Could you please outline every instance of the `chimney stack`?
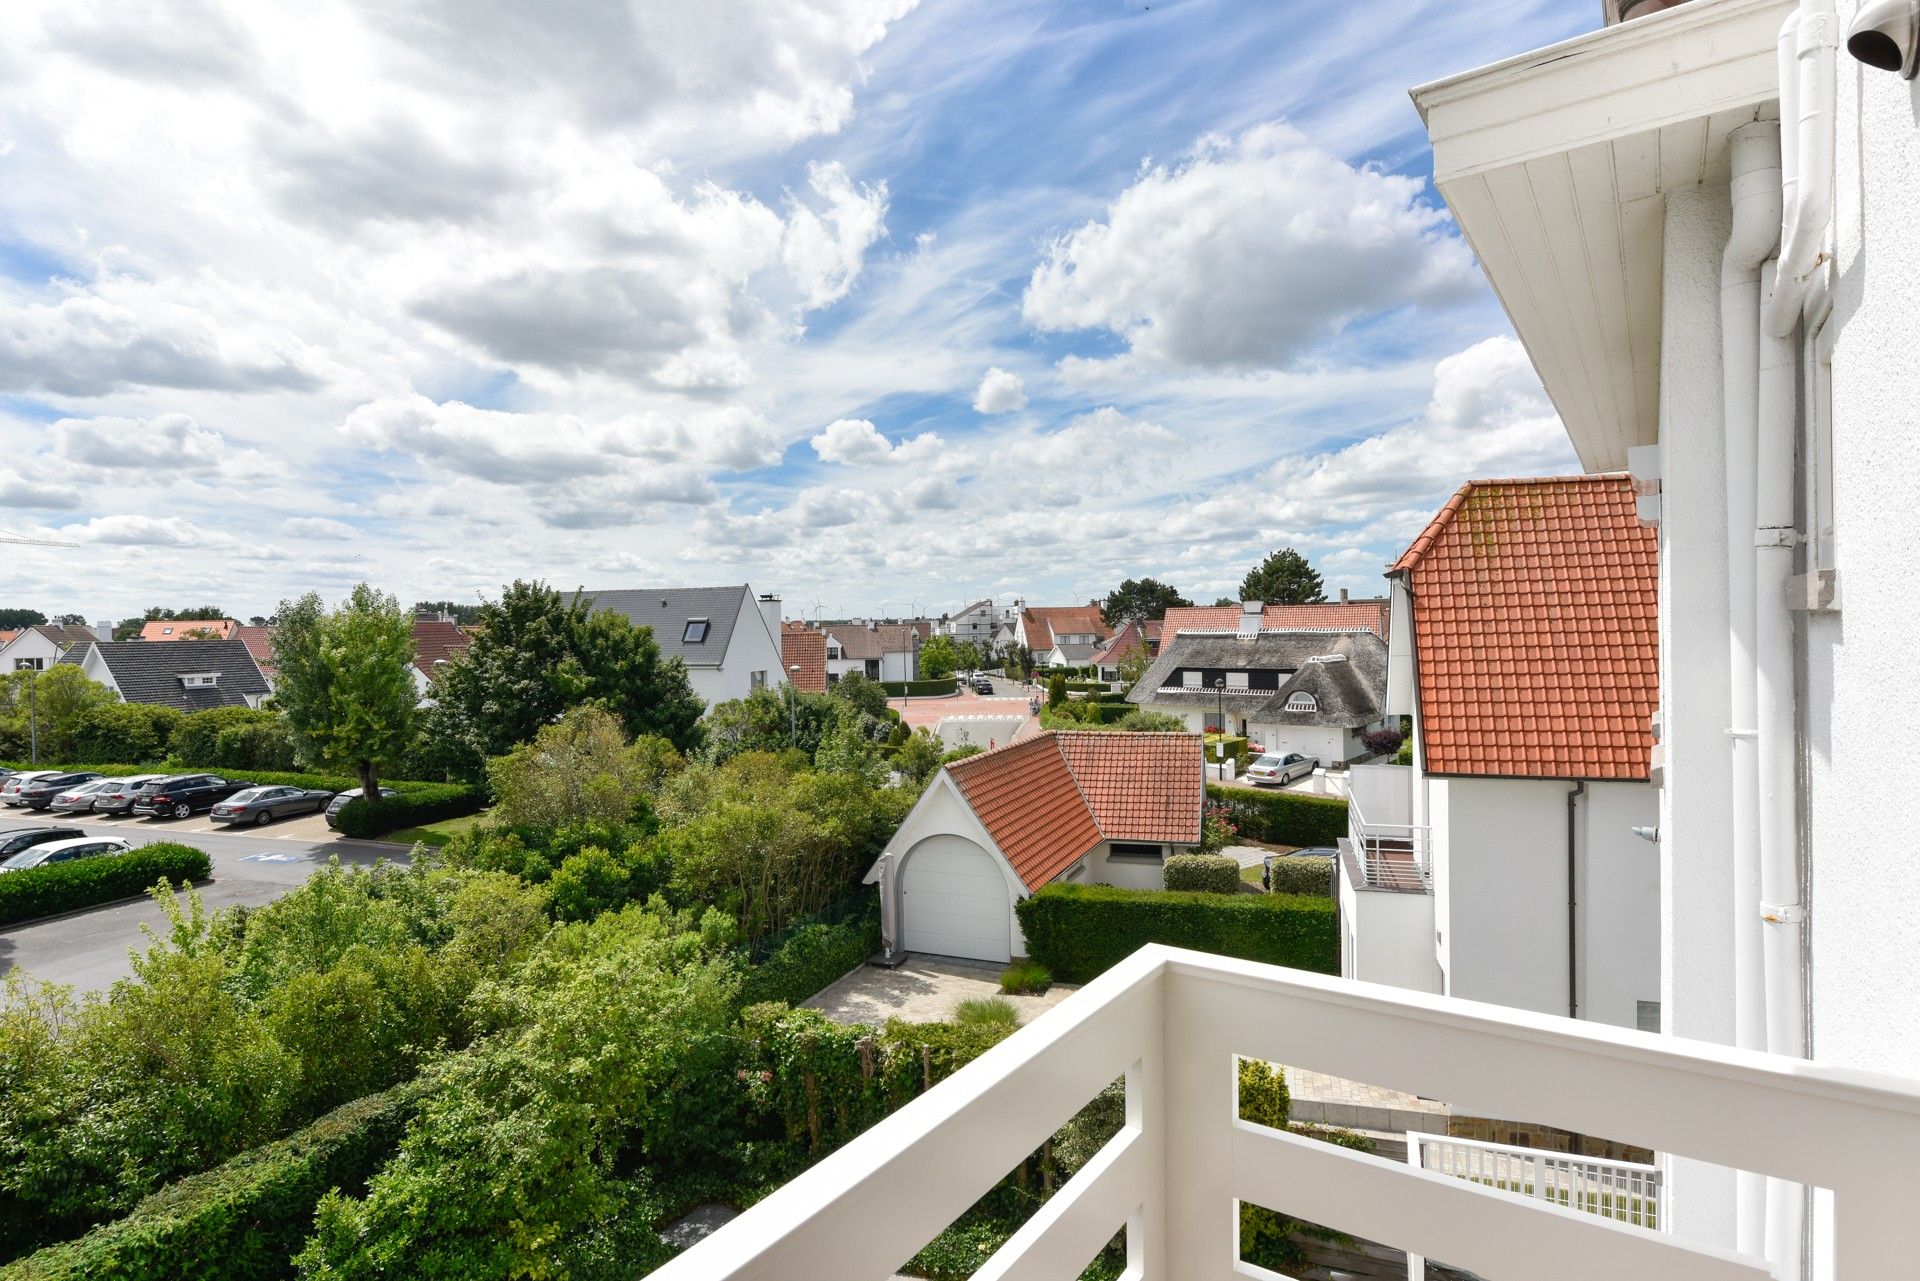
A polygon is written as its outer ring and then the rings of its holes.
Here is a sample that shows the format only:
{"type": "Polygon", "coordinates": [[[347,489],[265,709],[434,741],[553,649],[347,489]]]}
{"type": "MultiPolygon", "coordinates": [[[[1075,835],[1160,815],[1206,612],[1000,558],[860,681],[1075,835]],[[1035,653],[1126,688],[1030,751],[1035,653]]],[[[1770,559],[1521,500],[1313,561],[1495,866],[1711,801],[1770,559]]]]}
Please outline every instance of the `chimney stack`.
{"type": "Polygon", "coordinates": [[[1339,588],[1339,603],[1344,604],[1349,603],[1349,591],[1346,587],[1339,588]]]}

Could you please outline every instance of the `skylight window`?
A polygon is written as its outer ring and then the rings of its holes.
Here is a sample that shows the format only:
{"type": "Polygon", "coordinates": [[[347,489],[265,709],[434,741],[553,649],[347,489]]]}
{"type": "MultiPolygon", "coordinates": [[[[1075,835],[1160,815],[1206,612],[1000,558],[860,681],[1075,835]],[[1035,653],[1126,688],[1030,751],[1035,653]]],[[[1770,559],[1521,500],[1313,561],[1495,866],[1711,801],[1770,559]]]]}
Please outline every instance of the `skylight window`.
{"type": "Polygon", "coordinates": [[[704,618],[697,618],[687,620],[683,632],[683,643],[690,644],[700,644],[705,642],[708,636],[710,625],[709,620],[704,618]]]}

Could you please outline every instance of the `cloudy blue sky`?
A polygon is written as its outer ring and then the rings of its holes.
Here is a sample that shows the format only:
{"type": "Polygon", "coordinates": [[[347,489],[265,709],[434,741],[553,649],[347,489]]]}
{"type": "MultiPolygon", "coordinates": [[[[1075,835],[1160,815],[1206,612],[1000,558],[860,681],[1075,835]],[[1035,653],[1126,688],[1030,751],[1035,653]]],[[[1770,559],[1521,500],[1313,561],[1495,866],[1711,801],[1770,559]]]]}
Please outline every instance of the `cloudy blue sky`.
{"type": "Polygon", "coordinates": [[[676,0],[381,0],[97,2],[11,0],[0,22],[0,528],[82,543],[80,549],[0,548],[0,603],[115,618],[152,604],[216,603],[244,617],[309,587],[333,598],[363,578],[401,596],[475,599],[517,576],[588,587],[745,581],[785,596],[789,614],[939,611],[988,594],[1070,603],[1148,573],[1210,601],[1274,545],[1298,546],[1338,585],[1374,591],[1381,567],[1462,479],[1573,468],[1558,422],[1429,181],[1429,153],[1407,87],[1591,29],[1600,19],[1592,0],[1381,0],[1331,5],[1292,0],[759,0],[689,5],[676,0]]]}

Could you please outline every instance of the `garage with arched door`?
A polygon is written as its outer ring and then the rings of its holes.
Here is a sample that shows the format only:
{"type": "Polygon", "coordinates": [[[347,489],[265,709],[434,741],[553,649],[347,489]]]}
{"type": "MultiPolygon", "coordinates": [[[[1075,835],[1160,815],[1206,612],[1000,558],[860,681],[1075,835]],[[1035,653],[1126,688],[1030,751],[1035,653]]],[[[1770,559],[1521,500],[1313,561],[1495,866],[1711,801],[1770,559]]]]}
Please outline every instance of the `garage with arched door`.
{"type": "Polygon", "coordinates": [[[907,951],[1003,963],[1011,959],[1011,920],[1013,893],[999,858],[974,842],[955,834],[932,835],[913,846],[903,861],[899,881],[902,944],[907,951]]]}

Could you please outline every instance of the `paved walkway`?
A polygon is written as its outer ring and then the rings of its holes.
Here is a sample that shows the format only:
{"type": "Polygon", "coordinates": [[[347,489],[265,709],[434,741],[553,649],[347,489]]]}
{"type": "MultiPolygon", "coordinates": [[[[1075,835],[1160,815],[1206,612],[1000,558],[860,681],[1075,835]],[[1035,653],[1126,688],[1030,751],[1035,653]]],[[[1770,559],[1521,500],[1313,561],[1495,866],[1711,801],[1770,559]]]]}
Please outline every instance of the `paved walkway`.
{"type": "Polygon", "coordinates": [[[1446,1135],[1451,1105],[1400,1092],[1294,1067],[1285,1068],[1292,1102],[1291,1119],[1386,1133],[1414,1131],[1446,1135]]]}
{"type": "MultiPolygon", "coordinates": [[[[947,1020],[962,1000],[1000,995],[998,977],[1002,967],[945,958],[914,956],[892,970],[863,964],[804,1003],[841,1023],[880,1024],[893,1017],[916,1023],[947,1020]]],[[[1056,983],[1043,995],[1006,997],[1019,1011],[1023,1025],[1060,1002],[1077,988],[1056,983]]]]}

